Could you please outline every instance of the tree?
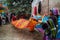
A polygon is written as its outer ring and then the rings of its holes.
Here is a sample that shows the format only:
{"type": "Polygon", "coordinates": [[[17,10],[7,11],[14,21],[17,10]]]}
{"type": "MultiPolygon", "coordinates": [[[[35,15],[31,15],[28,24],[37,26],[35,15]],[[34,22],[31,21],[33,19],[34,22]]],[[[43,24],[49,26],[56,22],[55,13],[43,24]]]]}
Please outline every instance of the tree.
{"type": "Polygon", "coordinates": [[[8,4],[9,11],[10,9],[11,11],[15,9],[14,13],[15,12],[16,13],[20,11],[20,12],[24,11],[26,13],[31,13],[31,6],[32,0],[7,0],[8,4]]]}

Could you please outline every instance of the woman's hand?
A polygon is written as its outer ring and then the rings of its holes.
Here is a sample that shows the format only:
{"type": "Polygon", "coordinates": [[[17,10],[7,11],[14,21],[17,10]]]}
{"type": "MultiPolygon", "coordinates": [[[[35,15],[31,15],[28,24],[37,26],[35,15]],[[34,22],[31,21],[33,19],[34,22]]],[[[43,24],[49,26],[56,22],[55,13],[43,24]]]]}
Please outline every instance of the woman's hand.
{"type": "Polygon", "coordinates": [[[42,23],[42,20],[38,20],[38,23],[42,23]]]}

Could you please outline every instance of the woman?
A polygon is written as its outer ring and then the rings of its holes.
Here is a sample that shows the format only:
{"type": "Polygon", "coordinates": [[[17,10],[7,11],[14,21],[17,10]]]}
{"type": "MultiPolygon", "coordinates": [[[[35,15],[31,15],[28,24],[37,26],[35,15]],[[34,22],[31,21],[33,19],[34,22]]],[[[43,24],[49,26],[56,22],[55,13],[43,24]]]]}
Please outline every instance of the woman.
{"type": "Polygon", "coordinates": [[[52,10],[50,10],[50,15],[49,19],[51,19],[48,23],[50,27],[51,33],[52,37],[51,35],[52,40],[55,40],[57,31],[57,25],[56,27],[57,23],[57,17],[55,16],[54,15],[52,10]],[[52,29],[53,29],[53,30],[52,31],[52,29]]]}
{"type": "Polygon", "coordinates": [[[49,19],[52,19],[54,23],[55,26],[55,28],[58,23],[56,22],[58,21],[56,15],[55,17],[52,10],[50,10],[50,15],[49,19]]]}

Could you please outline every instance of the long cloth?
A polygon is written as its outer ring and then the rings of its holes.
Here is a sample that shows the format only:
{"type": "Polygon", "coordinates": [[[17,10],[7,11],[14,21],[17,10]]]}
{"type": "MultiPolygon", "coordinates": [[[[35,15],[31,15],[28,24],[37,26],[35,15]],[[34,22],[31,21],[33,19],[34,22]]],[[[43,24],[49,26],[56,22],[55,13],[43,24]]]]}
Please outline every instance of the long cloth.
{"type": "Polygon", "coordinates": [[[19,29],[23,29],[27,28],[31,30],[29,31],[33,31],[35,26],[37,23],[36,21],[32,19],[28,20],[22,19],[18,19],[20,20],[12,21],[12,25],[19,29]]]}

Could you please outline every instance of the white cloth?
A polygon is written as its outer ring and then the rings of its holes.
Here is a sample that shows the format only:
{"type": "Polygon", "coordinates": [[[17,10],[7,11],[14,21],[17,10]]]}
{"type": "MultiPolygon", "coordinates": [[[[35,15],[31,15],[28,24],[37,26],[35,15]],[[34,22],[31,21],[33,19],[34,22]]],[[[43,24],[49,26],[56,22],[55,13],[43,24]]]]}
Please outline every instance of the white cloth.
{"type": "Polygon", "coordinates": [[[38,6],[40,1],[41,3],[41,0],[33,0],[32,5],[32,14],[30,15],[35,16],[34,11],[35,6],[37,9],[37,14],[38,12],[38,6]]]}

